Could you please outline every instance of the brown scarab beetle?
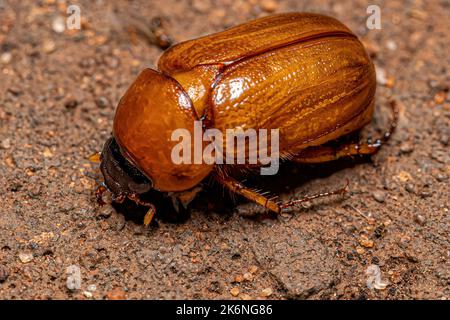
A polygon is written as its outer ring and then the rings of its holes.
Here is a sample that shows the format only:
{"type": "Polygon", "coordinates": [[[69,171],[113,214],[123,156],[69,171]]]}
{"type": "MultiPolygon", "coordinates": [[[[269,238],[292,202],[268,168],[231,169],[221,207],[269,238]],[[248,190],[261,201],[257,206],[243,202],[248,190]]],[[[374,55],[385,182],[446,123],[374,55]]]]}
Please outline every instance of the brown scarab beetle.
{"type": "MultiPolygon", "coordinates": [[[[193,134],[193,122],[202,120],[202,130],[213,128],[223,131],[234,128],[279,129],[279,159],[303,163],[316,163],[330,161],[346,156],[374,154],[395,128],[397,112],[390,128],[380,140],[364,143],[347,143],[334,148],[324,144],[360,129],[371,121],[374,109],[376,82],[374,66],[361,43],[349,29],[334,18],[312,13],[287,13],[260,18],[215,34],[177,44],[166,51],[158,61],[159,71],[148,69],[143,70],[119,102],[115,116],[112,137],[107,141],[101,155],[101,168],[106,186],[114,195],[113,201],[120,202],[127,198],[151,207],[144,223],[149,223],[154,213],[153,204],[142,201],[139,196],[153,189],[187,199],[196,193],[191,191],[210,174],[225,187],[277,213],[292,205],[321,196],[340,193],[346,188],[280,204],[244,186],[232,177],[227,165],[207,164],[175,164],[171,158],[172,149],[178,142],[170,139],[174,130],[182,128],[193,134]]],[[[99,187],[97,195],[100,202],[105,187],[99,187]]],[[[233,166],[247,167],[247,163],[233,166]]]]}

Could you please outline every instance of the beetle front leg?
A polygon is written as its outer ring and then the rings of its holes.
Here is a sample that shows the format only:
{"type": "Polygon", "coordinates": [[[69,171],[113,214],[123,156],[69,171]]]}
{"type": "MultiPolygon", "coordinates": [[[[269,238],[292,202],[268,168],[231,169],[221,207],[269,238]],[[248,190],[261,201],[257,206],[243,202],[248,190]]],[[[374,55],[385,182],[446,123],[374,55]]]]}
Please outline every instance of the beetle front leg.
{"type": "Polygon", "coordinates": [[[149,226],[154,217],[156,210],[155,206],[151,203],[143,200],[139,198],[139,196],[135,194],[131,194],[127,196],[129,197],[128,198],[133,201],[138,205],[145,206],[149,208],[143,219],[143,223],[145,227],[149,226]]]}
{"type": "Polygon", "coordinates": [[[103,182],[102,184],[98,185],[98,186],[95,191],[95,196],[98,204],[101,206],[105,205],[106,203],[103,198],[103,194],[107,191],[107,189],[103,182]]]}

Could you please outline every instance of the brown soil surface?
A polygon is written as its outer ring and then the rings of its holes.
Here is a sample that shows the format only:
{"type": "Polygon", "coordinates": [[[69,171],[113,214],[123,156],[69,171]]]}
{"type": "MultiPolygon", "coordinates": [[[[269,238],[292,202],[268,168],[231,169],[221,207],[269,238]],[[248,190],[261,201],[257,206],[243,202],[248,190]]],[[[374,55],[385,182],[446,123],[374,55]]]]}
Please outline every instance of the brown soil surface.
{"type": "Polygon", "coordinates": [[[82,29],[58,33],[59,17],[66,17],[66,8],[72,1],[7,1],[0,1],[0,224],[0,298],[13,299],[99,299],[121,297],[131,299],[154,298],[224,299],[257,298],[271,293],[270,298],[353,299],[449,299],[449,184],[450,166],[449,143],[450,130],[449,85],[449,4],[445,1],[385,1],[381,6],[382,30],[367,30],[366,25],[368,2],[359,0],[338,4],[334,1],[261,0],[237,1],[225,0],[73,1],[81,7],[82,29]],[[366,134],[386,125],[389,118],[388,99],[397,99],[400,110],[399,127],[389,143],[371,158],[340,161],[336,163],[302,167],[286,166],[277,178],[256,182],[286,199],[337,188],[350,179],[350,191],[347,196],[321,199],[276,219],[250,219],[235,212],[237,206],[244,211],[246,204],[233,203],[220,188],[206,186],[194,204],[190,217],[176,223],[160,209],[156,223],[146,230],[141,226],[142,210],[134,208],[120,214],[108,206],[99,210],[92,196],[99,177],[98,168],[86,158],[99,149],[110,134],[115,107],[124,91],[143,68],[154,67],[162,50],[131,30],[129,24],[147,26],[153,17],[161,17],[170,35],[177,41],[200,36],[270,13],[286,11],[318,12],[334,16],[350,27],[367,46],[381,75],[377,93],[377,109],[372,128],[365,129],[366,134]],[[387,283],[385,290],[368,288],[366,270],[372,263],[381,267],[381,280],[387,283]],[[76,265],[81,270],[81,289],[68,290],[66,267],[76,265]]]}

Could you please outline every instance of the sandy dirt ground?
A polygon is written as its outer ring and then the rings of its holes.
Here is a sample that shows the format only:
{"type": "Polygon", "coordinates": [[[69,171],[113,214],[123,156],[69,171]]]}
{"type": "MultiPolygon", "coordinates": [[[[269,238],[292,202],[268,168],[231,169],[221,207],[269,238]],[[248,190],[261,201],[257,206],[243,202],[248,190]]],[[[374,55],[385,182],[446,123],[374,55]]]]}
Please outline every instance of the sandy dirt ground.
{"type": "Polygon", "coordinates": [[[344,2],[331,1],[263,0],[236,1],[226,0],[74,1],[7,1],[0,3],[0,298],[13,299],[181,299],[449,299],[449,194],[450,156],[449,152],[450,120],[449,35],[450,7],[448,1],[375,1],[381,8],[382,30],[369,30],[366,25],[368,1],[359,0],[344,2]],[[88,156],[99,150],[110,134],[115,107],[126,89],[143,68],[154,67],[162,51],[144,36],[153,18],[161,18],[169,34],[177,42],[209,33],[267,14],[288,11],[308,11],[331,15],[345,23],[361,38],[374,60],[378,73],[377,110],[372,124],[361,135],[375,134],[387,125],[390,115],[387,103],[392,98],[398,102],[400,113],[398,129],[388,144],[376,155],[370,158],[343,160],[336,163],[302,167],[285,164],[277,178],[255,178],[247,183],[278,193],[283,200],[337,188],[350,179],[349,193],[345,196],[317,200],[274,219],[251,219],[239,213],[254,210],[240,198],[232,199],[220,188],[207,182],[192,207],[190,216],[179,218],[159,209],[156,221],[148,230],[142,227],[142,208],[126,208],[120,213],[108,206],[99,209],[93,198],[93,191],[100,180],[98,165],[88,162],[88,156]],[[73,3],[81,8],[81,30],[64,30],[67,7],[73,3]],[[380,279],[372,279],[368,273],[378,270],[382,273],[380,279]],[[67,274],[68,267],[81,273],[67,274]]]}

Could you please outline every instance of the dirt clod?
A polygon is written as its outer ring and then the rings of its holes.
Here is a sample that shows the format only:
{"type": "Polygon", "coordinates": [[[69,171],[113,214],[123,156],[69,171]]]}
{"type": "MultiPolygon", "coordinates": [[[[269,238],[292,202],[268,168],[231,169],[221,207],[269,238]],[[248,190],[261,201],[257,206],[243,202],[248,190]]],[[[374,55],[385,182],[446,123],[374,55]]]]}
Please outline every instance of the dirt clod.
{"type": "Polygon", "coordinates": [[[234,287],[230,290],[230,294],[235,297],[239,295],[240,292],[239,288],[235,287],[234,287]]]}
{"type": "Polygon", "coordinates": [[[424,225],[426,223],[426,219],[423,215],[419,214],[416,214],[414,217],[414,221],[419,224],[422,225],[424,225]]]}
{"type": "Polygon", "coordinates": [[[33,254],[29,253],[21,252],[23,253],[19,253],[19,260],[23,263],[25,264],[30,262],[33,261],[33,254]]]}
{"type": "Polygon", "coordinates": [[[270,297],[272,295],[273,291],[270,287],[268,288],[266,288],[262,290],[260,296],[263,297],[270,297]]]}
{"type": "Polygon", "coordinates": [[[243,279],[247,281],[252,281],[253,279],[253,274],[249,272],[243,274],[243,279]]]}
{"type": "Polygon", "coordinates": [[[359,240],[359,244],[364,247],[367,248],[373,248],[374,244],[373,240],[369,239],[365,236],[362,236],[359,240]]]}
{"type": "Polygon", "coordinates": [[[384,202],[386,198],[386,194],[384,192],[380,191],[376,191],[373,193],[373,197],[377,202],[382,203],[384,202]]]}

